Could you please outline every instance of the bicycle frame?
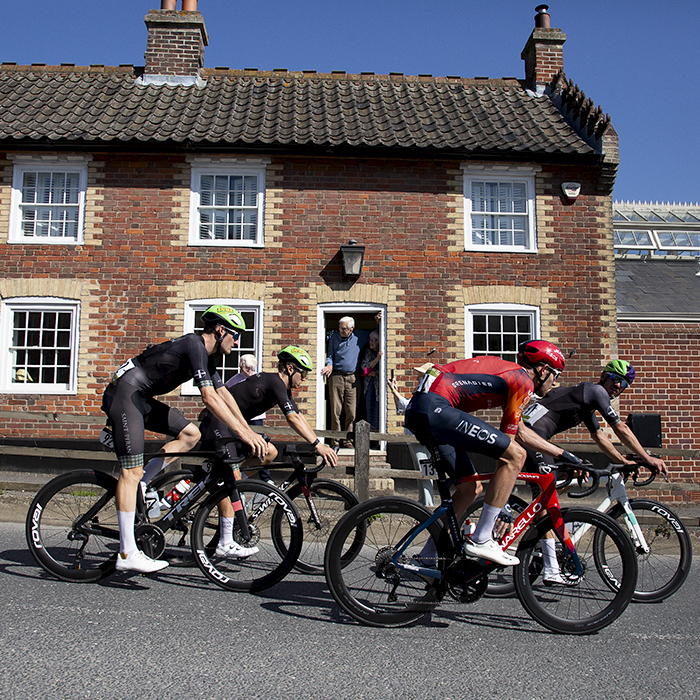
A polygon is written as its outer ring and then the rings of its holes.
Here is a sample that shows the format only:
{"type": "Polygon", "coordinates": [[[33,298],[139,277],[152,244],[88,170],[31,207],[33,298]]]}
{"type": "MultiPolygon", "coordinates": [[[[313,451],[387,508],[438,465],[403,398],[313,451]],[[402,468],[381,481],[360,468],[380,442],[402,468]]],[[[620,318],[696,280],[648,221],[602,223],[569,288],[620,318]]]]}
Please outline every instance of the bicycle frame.
{"type": "MultiPolygon", "coordinates": [[[[650,550],[636,517],[630,505],[629,498],[626,491],[625,482],[625,477],[622,471],[605,475],[607,482],[606,486],[608,494],[596,508],[598,512],[606,513],[612,504],[617,500],[623,508],[631,538],[638,552],[649,554],[650,550]]],[[[589,526],[580,527],[572,536],[574,544],[582,537],[589,528],[589,526]]]]}
{"type": "MultiPolygon", "coordinates": [[[[583,568],[575,550],[575,545],[563,521],[560,505],[556,489],[556,482],[554,474],[519,473],[517,478],[532,484],[538,484],[542,491],[514,521],[512,530],[503,538],[501,545],[504,551],[534,522],[538,513],[546,510],[552,520],[557,537],[570,552],[575,564],[574,575],[582,576],[583,568]]],[[[420,566],[399,561],[403,553],[419,533],[446,514],[450,535],[455,553],[463,553],[464,538],[458,525],[449,488],[451,484],[490,480],[494,474],[479,474],[455,479],[440,479],[438,483],[442,502],[429,519],[409,533],[398,543],[396,552],[392,558],[392,563],[399,569],[410,571],[421,576],[437,579],[443,579],[443,572],[435,568],[420,566]]],[[[486,572],[498,568],[498,564],[488,563],[485,567],[486,572]]]]}

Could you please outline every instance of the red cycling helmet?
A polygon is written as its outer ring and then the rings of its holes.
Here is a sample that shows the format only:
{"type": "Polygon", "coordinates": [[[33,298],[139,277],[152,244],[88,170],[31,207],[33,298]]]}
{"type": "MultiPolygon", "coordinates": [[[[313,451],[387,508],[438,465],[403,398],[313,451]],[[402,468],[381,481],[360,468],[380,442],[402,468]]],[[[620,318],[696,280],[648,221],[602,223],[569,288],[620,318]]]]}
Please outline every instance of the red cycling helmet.
{"type": "Polygon", "coordinates": [[[520,355],[532,366],[542,363],[559,372],[563,370],[565,366],[565,359],[563,353],[557,346],[550,342],[542,340],[532,340],[524,342],[520,345],[518,350],[520,355]]]}

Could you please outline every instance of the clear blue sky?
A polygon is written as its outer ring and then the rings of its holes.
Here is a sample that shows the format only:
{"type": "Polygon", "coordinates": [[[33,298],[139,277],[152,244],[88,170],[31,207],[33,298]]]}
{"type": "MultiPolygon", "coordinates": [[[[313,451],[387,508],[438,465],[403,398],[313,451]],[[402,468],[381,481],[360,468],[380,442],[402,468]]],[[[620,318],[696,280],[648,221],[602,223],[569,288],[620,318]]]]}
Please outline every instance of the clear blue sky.
{"type": "MultiPolygon", "coordinates": [[[[258,3],[236,0],[199,0],[211,42],[205,52],[205,67],[216,67],[361,72],[504,77],[525,77],[520,53],[534,26],[535,0],[268,0],[258,3]]],[[[621,164],[613,197],[623,200],[700,201],[700,141],[697,124],[700,107],[700,3],[696,0],[600,0],[550,0],[551,24],[565,32],[564,65],[567,76],[610,116],[620,138],[621,164]]],[[[0,42],[0,60],[20,63],[142,65],[147,38],[143,19],[150,9],[159,9],[161,0],[4,0],[3,5],[3,36],[0,42]]]]}

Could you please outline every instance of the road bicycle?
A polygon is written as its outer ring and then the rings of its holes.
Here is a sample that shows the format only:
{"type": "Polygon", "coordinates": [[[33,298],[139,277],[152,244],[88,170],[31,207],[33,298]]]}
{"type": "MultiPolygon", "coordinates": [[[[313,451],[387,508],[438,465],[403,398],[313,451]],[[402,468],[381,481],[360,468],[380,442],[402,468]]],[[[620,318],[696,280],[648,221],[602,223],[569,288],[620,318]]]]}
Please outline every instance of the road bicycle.
{"type": "MultiPolygon", "coordinates": [[[[267,469],[290,471],[278,488],[286,494],[300,512],[303,525],[303,534],[301,552],[293,567],[300,572],[313,575],[323,575],[323,560],[327,539],[331,531],[342,515],[360,502],[354,492],[343,484],[329,479],[318,478],[316,474],[324,468],[324,464],[306,464],[294,445],[287,445],[283,453],[290,461],[270,464],[267,469]]],[[[179,483],[193,479],[192,470],[179,470],[159,475],[149,483],[149,489],[167,493],[179,483]]],[[[188,526],[187,520],[183,519],[176,525],[174,538],[170,541],[172,560],[179,564],[184,558],[181,551],[186,545],[188,526]]],[[[355,546],[349,549],[343,561],[349,561],[360,548],[362,533],[358,531],[355,546]]],[[[243,469],[246,473],[258,472],[259,466],[243,469]]],[[[274,503],[260,504],[263,509],[274,505],[274,503]]],[[[278,546],[283,549],[285,544],[281,540],[278,546]]],[[[274,531],[278,524],[275,519],[274,531]]],[[[274,517],[279,519],[279,512],[274,517]]]]}
{"type": "MultiPolygon", "coordinates": [[[[569,483],[563,483],[558,487],[571,498],[581,498],[591,496],[597,491],[601,481],[605,484],[607,493],[596,509],[611,516],[621,524],[632,540],[638,561],[638,577],[633,598],[634,602],[660,602],[675,593],[684,583],[690,571],[692,560],[692,546],[688,532],[681,520],[667,505],[645,498],[629,498],[624,484],[631,476],[634,487],[645,487],[655,480],[656,475],[654,471],[644,479],[640,479],[640,470],[649,468],[643,462],[632,464],[611,464],[603,469],[596,469],[588,462],[584,467],[590,474],[590,484],[583,490],[577,490],[569,483]]],[[[502,567],[491,576],[486,594],[495,597],[507,597],[514,594],[515,588],[511,572],[502,567]]],[[[483,503],[481,495],[467,510],[462,519],[477,520],[483,503]]],[[[528,503],[516,495],[511,495],[509,503],[514,512],[520,513],[528,503]]],[[[572,538],[575,543],[579,535],[572,532],[572,538]]]]}
{"type": "MultiPolygon", "coordinates": [[[[329,537],[325,557],[326,580],[336,602],[353,618],[369,626],[398,627],[413,623],[428,614],[447,596],[461,603],[471,603],[481,598],[487,590],[489,575],[498,565],[464,555],[464,538],[453,508],[450,486],[465,481],[488,480],[493,475],[477,475],[450,480],[436,444],[427,447],[437,472],[441,505],[433,512],[413,501],[399,497],[378,497],[355,506],[340,520],[329,537]],[[361,550],[348,565],[342,566],[343,554],[353,545],[358,527],[364,531],[361,550]],[[437,559],[423,563],[419,554],[430,537],[437,543],[437,559]]],[[[515,590],[522,604],[531,617],[546,628],[559,633],[588,634],[606,627],[621,615],[631,600],[637,577],[637,561],[631,542],[618,523],[609,516],[588,508],[560,508],[554,474],[521,474],[517,478],[541,486],[541,492],[515,519],[512,530],[500,542],[505,551],[522,535],[516,551],[520,562],[514,569],[515,590]],[[539,574],[542,555],[539,542],[546,532],[554,529],[560,546],[560,564],[571,585],[547,585],[539,574]],[[586,529],[574,547],[570,533],[585,525],[586,529]]],[[[560,468],[571,473],[571,465],[560,468]]]]}
{"type": "MultiPolygon", "coordinates": [[[[302,525],[298,510],[289,497],[271,485],[253,480],[238,481],[233,474],[239,464],[227,456],[222,442],[215,451],[196,453],[206,461],[194,471],[186,470],[191,478],[178,499],[173,496],[173,473],[162,475],[149,486],[149,491],[157,495],[146,500],[142,489],[137,490],[136,538],[139,548],[152,558],[161,558],[169,544],[178,543],[189,533],[191,550],[196,564],[210,581],[229,590],[258,592],[277,583],[291,571],[301,551],[302,525]],[[235,510],[234,539],[245,547],[259,547],[257,553],[244,560],[217,556],[215,552],[219,537],[218,502],[230,496],[235,510]]],[[[117,479],[106,473],[94,470],[79,470],[58,476],[39,490],[30,507],[26,522],[26,535],[29,548],[37,563],[48,572],[62,580],[74,582],[96,582],[114,573],[119,544],[119,535],[114,497],[117,479]]],[[[169,456],[193,456],[190,452],[169,454],[169,456]]]]}

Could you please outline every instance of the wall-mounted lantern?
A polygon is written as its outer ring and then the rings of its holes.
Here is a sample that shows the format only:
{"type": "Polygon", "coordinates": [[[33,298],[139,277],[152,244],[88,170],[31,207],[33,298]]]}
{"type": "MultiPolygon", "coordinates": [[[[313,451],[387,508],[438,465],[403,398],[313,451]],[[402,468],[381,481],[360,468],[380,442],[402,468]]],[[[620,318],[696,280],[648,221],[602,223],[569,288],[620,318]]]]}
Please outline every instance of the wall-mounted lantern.
{"type": "Polygon", "coordinates": [[[341,250],[344,276],[356,277],[361,274],[365,251],[365,245],[358,245],[356,240],[352,239],[348,244],[341,245],[341,250]]]}

